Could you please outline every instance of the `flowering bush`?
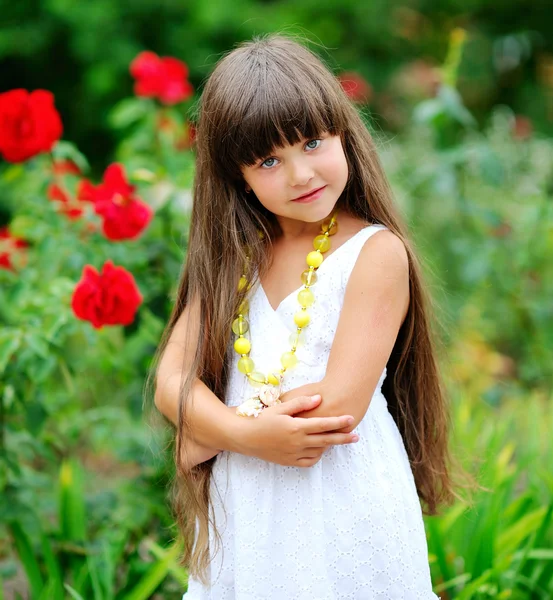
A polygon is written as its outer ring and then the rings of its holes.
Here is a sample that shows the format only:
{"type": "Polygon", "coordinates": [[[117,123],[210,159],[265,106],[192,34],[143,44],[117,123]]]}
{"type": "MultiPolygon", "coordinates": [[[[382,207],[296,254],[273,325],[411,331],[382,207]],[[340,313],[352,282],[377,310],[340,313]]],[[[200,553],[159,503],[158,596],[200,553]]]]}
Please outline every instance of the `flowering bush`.
{"type": "MultiPolygon", "coordinates": [[[[77,466],[62,469],[59,479],[67,497],[60,505],[60,511],[77,511],[62,517],[59,530],[48,526],[59,462],[69,455],[78,456],[97,480],[103,478],[102,469],[90,465],[100,456],[117,471],[129,460],[145,469],[126,478],[142,486],[146,477],[163,478],[169,467],[155,455],[143,455],[147,444],[141,416],[144,375],[170,310],[170,297],[183,257],[183,250],[172,235],[186,230],[187,214],[183,209],[191,182],[193,128],[182,116],[183,107],[176,104],[192,94],[183,62],[166,58],[146,63],[143,56],[134,63],[138,95],[156,97],[160,105],[145,97],[131,98],[114,109],[113,127],[126,129],[130,122],[120,118],[129,104],[141,118],[133,122],[140,141],[126,130],[117,159],[108,165],[99,181],[89,175],[87,160],[71,143],[61,140],[62,125],[50,92],[17,90],[0,94],[0,153],[7,162],[0,165],[0,217],[10,223],[0,228],[0,443],[0,527],[7,527],[13,539],[30,549],[40,540],[41,548],[49,547],[51,537],[64,543],[50,555],[49,567],[55,552],[58,577],[55,582],[29,577],[30,590],[21,590],[23,596],[57,598],[98,596],[94,577],[98,577],[106,599],[117,584],[138,599],[151,597],[152,576],[144,572],[143,548],[132,542],[159,528],[154,537],[167,540],[168,514],[162,523],[145,508],[149,500],[161,507],[164,490],[146,489],[130,519],[102,526],[103,519],[93,512],[89,538],[83,509],[74,498],[76,482],[67,480],[68,474],[78,472],[77,466]],[[114,537],[129,539],[122,562],[128,566],[129,580],[106,581],[106,562],[94,566],[96,545],[114,537]],[[171,122],[170,130],[159,125],[171,122]]],[[[44,570],[42,550],[20,557],[28,573],[44,570]]],[[[179,581],[174,590],[184,587],[175,547],[165,569],[171,569],[179,581]]],[[[116,491],[126,507],[133,506],[133,496],[121,484],[116,491]]],[[[120,567],[113,542],[108,551],[114,571],[120,567]]],[[[0,557],[6,551],[0,541],[0,557]]],[[[94,484],[86,493],[95,493],[94,484]]]]}

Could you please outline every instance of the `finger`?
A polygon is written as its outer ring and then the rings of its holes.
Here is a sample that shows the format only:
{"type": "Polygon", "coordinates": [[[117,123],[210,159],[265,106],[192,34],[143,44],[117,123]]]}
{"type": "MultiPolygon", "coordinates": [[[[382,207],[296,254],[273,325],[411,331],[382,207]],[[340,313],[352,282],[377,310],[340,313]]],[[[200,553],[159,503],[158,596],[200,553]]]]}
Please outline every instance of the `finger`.
{"type": "Polygon", "coordinates": [[[338,417],[315,417],[304,419],[298,419],[294,420],[301,423],[301,429],[308,434],[312,434],[330,431],[334,431],[345,427],[353,423],[354,419],[350,414],[338,417]]]}
{"type": "Polygon", "coordinates": [[[317,463],[320,459],[320,457],[316,458],[311,458],[305,457],[307,458],[301,458],[297,460],[296,466],[303,467],[310,467],[317,463]]]}
{"type": "Polygon", "coordinates": [[[314,396],[301,396],[285,402],[275,405],[275,411],[278,414],[289,415],[291,416],[297,413],[312,409],[316,407],[321,402],[321,395],[316,395],[314,396]]]}
{"type": "Polygon", "coordinates": [[[342,445],[352,443],[356,443],[359,439],[358,435],[350,433],[334,433],[330,434],[314,434],[309,436],[309,447],[326,447],[334,445],[342,445]]]}
{"type": "Polygon", "coordinates": [[[321,457],[322,455],[328,448],[324,447],[320,447],[322,448],[306,448],[302,453],[302,458],[310,458],[312,459],[321,457]]]}

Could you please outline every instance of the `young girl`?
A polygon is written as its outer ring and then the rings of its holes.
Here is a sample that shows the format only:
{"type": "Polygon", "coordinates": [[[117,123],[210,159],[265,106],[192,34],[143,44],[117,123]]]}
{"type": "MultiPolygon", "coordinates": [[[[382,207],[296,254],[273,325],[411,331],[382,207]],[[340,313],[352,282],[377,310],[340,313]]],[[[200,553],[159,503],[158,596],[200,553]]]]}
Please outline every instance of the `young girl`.
{"type": "Polygon", "coordinates": [[[310,50],[285,36],[272,35],[241,44],[219,62],[207,82],[201,98],[197,132],[197,163],[188,255],[174,310],[158,353],[155,406],[177,425],[176,456],[180,486],[174,500],[191,578],[185,600],[298,600],[433,599],[420,499],[429,515],[453,497],[447,445],[447,414],[420,267],[392,199],[369,132],[333,74],[310,50]]]}

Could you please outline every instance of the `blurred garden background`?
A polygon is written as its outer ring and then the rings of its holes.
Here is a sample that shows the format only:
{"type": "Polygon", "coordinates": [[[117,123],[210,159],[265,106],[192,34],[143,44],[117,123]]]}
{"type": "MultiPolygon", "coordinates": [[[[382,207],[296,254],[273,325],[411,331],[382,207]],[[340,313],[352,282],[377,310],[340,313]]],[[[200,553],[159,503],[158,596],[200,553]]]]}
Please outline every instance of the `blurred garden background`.
{"type": "Polygon", "coordinates": [[[59,599],[128,600],[180,598],[187,585],[167,495],[172,476],[171,431],[155,433],[143,410],[145,378],[173,301],[186,250],[194,166],[194,109],[204,80],[220,56],[238,42],[271,31],[305,35],[338,76],[376,138],[382,159],[425,268],[447,353],[441,358],[452,403],[453,450],[482,486],[470,506],[460,501],[439,516],[425,519],[435,592],[444,599],[553,599],[553,16],[548,0],[465,0],[341,2],[135,0],[27,0],[3,4],[0,13],[0,536],[0,599],[59,599]]]}

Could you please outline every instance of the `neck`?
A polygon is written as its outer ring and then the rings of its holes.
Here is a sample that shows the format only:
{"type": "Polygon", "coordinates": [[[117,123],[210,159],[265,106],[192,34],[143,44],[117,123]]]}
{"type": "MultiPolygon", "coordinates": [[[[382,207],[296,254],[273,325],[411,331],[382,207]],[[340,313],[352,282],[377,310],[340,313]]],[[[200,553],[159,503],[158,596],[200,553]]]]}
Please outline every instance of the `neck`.
{"type": "Polygon", "coordinates": [[[306,237],[314,237],[320,233],[323,222],[329,219],[332,215],[336,214],[337,221],[341,215],[335,207],[329,215],[319,221],[313,222],[308,222],[291,219],[283,217],[276,216],[282,231],[281,239],[288,241],[296,240],[306,237]]]}

